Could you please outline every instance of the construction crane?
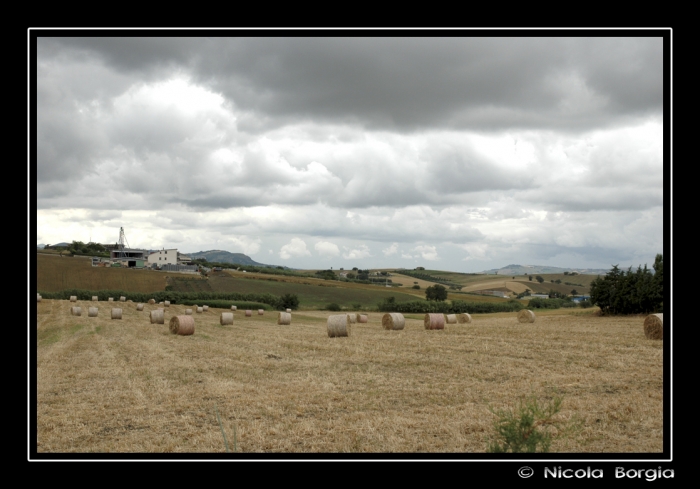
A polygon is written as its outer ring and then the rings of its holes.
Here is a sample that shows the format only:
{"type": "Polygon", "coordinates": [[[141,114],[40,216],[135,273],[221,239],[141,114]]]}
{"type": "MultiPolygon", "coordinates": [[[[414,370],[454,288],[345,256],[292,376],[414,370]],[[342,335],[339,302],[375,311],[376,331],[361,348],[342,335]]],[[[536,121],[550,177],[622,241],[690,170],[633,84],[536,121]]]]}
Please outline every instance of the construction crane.
{"type": "Polygon", "coordinates": [[[126,257],[126,253],[124,250],[129,247],[128,242],[126,239],[123,227],[120,227],[120,232],[118,246],[118,251],[119,251],[118,255],[121,259],[126,257]]]}

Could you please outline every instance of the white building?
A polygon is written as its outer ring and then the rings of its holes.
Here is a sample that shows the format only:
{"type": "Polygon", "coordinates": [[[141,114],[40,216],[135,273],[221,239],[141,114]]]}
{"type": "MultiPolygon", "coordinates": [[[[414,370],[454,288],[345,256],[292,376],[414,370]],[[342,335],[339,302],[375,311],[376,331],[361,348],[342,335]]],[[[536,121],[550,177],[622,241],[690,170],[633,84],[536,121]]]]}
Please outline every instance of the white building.
{"type": "Polygon", "coordinates": [[[177,249],[163,249],[158,251],[152,252],[148,257],[148,265],[151,266],[154,264],[159,266],[167,264],[178,265],[178,253],[177,249]]]}

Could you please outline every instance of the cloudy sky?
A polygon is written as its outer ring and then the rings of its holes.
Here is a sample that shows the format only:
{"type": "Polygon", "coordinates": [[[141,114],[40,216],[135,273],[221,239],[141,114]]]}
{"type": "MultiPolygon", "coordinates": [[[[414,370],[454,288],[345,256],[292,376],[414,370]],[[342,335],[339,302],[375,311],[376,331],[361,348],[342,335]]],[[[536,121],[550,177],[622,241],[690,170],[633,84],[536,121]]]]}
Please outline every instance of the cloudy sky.
{"type": "Polygon", "coordinates": [[[480,38],[470,31],[463,37],[371,37],[244,37],[240,30],[233,37],[106,37],[90,38],[38,37],[36,66],[37,86],[37,244],[74,240],[116,243],[122,226],[131,248],[177,248],[184,253],[216,249],[245,253],[258,262],[300,268],[346,268],[415,267],[472,272],[513,264],[603,268],[652,264],[656,253],[664,253],[663,38],[659,37],[480,38]]]}

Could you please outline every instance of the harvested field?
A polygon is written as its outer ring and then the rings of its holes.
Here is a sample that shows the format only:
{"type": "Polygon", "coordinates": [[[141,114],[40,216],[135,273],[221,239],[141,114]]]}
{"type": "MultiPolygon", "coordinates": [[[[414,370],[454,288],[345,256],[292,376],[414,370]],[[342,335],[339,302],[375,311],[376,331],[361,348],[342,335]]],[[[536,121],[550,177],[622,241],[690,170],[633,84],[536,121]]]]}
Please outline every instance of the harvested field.
{"type": "MultiPolygon", "coordinates": [[[[36,350],[36,436],[38,453],[163,453],[178,452],[221,453],[226,451],[216,413],[217,409],[231,449],[235,429],[238,452],[252,453],[485,453],[494,418],[489,408],[512,408],[519,397],[534,394],[546,401],[556,394],[563,396],[561,419],[579,418],[582,428],[577,437],[553,440],[551,452],[626,453],[657,453],[663,451],[663,341],[646,339],[639,317],[595,317],[583,311],[546,311],[525,328],[512,313],[471,315],[478,326],[446,325],[444,331],[425,331],[423,314],[405,314],[405,328],[397,331],[383,329],[380,314],[372,314],[368,322],[353,324],[352,337],[328,338],[326,311],[296,311],[292,325],[278,326],[274,315],[237,317],[234,326],[220,326],[219,313],[231,310],[210,308],[214,314],[197,315],[195,333],[186,337],[169,333],[170,318],[184,314],[185,306],[174,304],[165,311],[165,324],[150,324],[148,314],[125,307],[122,321],[112,321],[107,313],[96,317],[70,316],[70,302],[44,299],[37,305],[36,350]]],[[[147,303],[146,313],[158,307],[147,303]]]]}

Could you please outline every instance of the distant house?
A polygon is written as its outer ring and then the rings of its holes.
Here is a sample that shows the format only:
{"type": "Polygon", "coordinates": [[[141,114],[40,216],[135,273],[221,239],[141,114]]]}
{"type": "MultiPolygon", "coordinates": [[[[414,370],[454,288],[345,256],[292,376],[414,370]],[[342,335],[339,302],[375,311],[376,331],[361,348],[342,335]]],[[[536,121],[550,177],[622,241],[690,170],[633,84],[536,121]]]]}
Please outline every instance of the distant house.
{"type": "Polygon", "coordinates": [[[589,300],[590,302],[590,296],[586,295],[581,295],[583,296],[577,296],[572,298],[572,301],[576,302],[580,302],[585,300],[589,300]]]}
{"type": "Polygon", "coordinates": [[[347,278],[347,272],[341,272],[340,271],[339,276],[342,278],[347,278]]]}
{"type": "Polygon", "coordinates": [[[177,249],[161,249],[163,250],[154,251],[148,255],[148,265],[150,266],[155,265],[159,267],[167,264],[174,265],[178,265],[178,253],[177,249]]]}
{"type": "Polygon", "coordinates": [[[528,297],[533,298],[549,299],[549,295],[547,294],[532,294],[528,297]]]}

